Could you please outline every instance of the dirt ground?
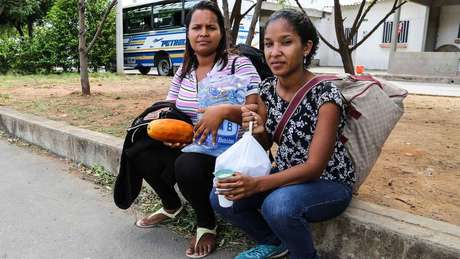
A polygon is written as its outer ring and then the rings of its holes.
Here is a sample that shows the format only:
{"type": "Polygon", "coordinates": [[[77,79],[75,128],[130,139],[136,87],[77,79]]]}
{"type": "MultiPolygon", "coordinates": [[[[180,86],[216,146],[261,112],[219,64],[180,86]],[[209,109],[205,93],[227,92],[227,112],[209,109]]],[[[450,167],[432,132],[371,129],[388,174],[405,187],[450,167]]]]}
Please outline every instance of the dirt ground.
{"type": "MultiPolygon", "coordinates": [[[[460,98],[409,95],[405,101],[406,112],[387,141],[380,157],[371,174],[359,191],[358,198],[367,201],[458,225],[460,224],[460,98]]],[[[52,119],[65,121],[73,125],[122,137],[131,120],[153,102],[164,98],[168,90],[170,78],[150,76],[132,76],[97,78],[91,80],[92,95],[88,97],[81,96],[78,77],[70,77],[63,80],[51,80],[31,78],[0,78],[0,105],[6,106],[52,119]]]]}

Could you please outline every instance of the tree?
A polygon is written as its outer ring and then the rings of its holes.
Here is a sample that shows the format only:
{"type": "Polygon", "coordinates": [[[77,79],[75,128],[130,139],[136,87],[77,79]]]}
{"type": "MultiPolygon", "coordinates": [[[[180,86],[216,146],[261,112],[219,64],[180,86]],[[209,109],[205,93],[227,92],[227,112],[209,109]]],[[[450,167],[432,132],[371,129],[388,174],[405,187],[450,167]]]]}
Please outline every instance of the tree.
{"type": "Polygon", "coordinates": [[[78,39],[76,36],[78,33],[77,0],[57,0],[46,17],[46,21],[49,25],[50,29],[48,33],[49,41],[48,43],[50,48],[54,49],[54,55],[52,56],[53,60],[57,67],[61,67],[64,71],[68,71],[78,66],[78,39]]]}
{"type": "Polygon", "coordinates": [[[254,4],[250,7],[243,13],[241,13],[242,4],[242,0],[235,0],[232,10],[231,14],[229,13],[228,4],[228,0],[222,0],[225,25],[229,47],[235,46],[238,35],[240,25],[241,21],[251,10],[255,8],[257,4],[254,4]]]}
{"type": "Polygon", "coordinates": [[[79,25],[79,49],[80,71],[80,78],[82,89],[82,95],[91,95],[90,88],[88,70],[88,53],[93,47],[96,41],[100,34],[106,20],[110,12],[117,3],[117,0],[112,0],[108,5],[102,17],[95,33],[88,46],[86,40],[86,34],[87,30],[86,25],[86,19],[85,15],[86,9],[86,5],[85,0],[78,0],[79,25]]]}
{"type": "MultiPolygon", "coordinates": [[[[54,53],[51,57],[56,66],[62,68],[65,72],[79,67],[79,40],[78,36],[79,30],[78,24],[79,20],[78,13],[78,0],[56,0],[53,6],[45,19],[46,25],[49,28],[48,33],[48,47],[54,49],[54,53]]],[[[111,11],[105,22],[104,28],[101,31],[98,39],[88,54],[89,67],[95,69],[98,67],[108,65],[115,55],[115,13],[111,11]]],[[[101,18],[106,11],[108,0],[93,0],[87,2],[85,15],[86,17],[85,22],[87,30],[87,34],[91,35],[95,34],[101,18]]]]}
{"type": "MultiPolygon", "coordinates": [[[[394,0],[391,10],[358,42],[354,45],[352,45],[352,40],[357,34],[360,27],[366,16],[378,1],[379,0],[373,0],[370,2],[362,0],[356,16],[353,22],[350,33],[346,36],[344,31],[342,11],[339,0],[334,0],[334,14],[335,28],[337,41],[339,46],[336,47],[325,39],[319,31],[318,33],[320,38],[328,47],[337,52],[338,52],[341,57],[345,72],[351,74],[355,74],[352,56],[352,52],[358,48],[362,44],[387,20],[389,16],[393,14],[398,9],[408,1],[394,0]]],[[[300,9],[305,13],[305,11],[299,2],[299,0],[295,0],[300,9]]]]}
{"type": "Polygon", "coordinates": [[[262,0],[257,0],[253,15],[249,29],[246,41],[245,43],[249,45],[251,45],[255,32],[255,27],[259,18],[262,5],[262,0]]]}
{"type": "Polygon", "coordinates": [[[30,40],[33,36],[34,27],[37,22],[41,22],[51,7],[54,1],[52,0],[18,0],[20,1],[12,0],[0,0],[0,24],[12,26],[15,28],[21,37],[24,37],[24,28],[27,27],[27,32],[30,40]]]}

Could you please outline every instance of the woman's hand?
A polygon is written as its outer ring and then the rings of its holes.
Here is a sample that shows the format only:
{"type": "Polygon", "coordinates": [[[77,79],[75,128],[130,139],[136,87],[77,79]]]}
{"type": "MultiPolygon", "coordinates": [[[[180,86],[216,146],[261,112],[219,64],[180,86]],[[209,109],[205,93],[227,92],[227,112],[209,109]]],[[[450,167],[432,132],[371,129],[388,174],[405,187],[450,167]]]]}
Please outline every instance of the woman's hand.
{"type": "Polygon", "coordinates": [[[258,182],[256,178],[249,176],[244,175],[240,173],[235,173],[235,175],[231,177],[223,179],[217,181],[216,188],[218,189],[218,193],[225,196],[228,200],[239,200],[243,198],[251,196],[257,192],[258,182]]]}
{"type": "Polygon", "coordinates": [[[203,113],[201,120],[196,124],[194,128],[195,132],[194,135],[194,139],[199,138],[198,143],[201,144],[205,141],[208,134],[212,133],[212,140],[213,144],[216,144],[217,132],[220,125],[224,119],[224,112],[225,106],[218,105],[216,106],[211,106],[204,109],[198,109],[198,113],[203,113]]]}
{"type": "Polygon", "coordinates": [[[242,115],[242,124],[243,128],[248,129],[251,121],[253,122],[253,134],[259,134],[264,132],[265,130],[264,125],[264,121],[261,116],[257,113],[259,106],[256,104],[249,104],[241,107],[242,115]]]}

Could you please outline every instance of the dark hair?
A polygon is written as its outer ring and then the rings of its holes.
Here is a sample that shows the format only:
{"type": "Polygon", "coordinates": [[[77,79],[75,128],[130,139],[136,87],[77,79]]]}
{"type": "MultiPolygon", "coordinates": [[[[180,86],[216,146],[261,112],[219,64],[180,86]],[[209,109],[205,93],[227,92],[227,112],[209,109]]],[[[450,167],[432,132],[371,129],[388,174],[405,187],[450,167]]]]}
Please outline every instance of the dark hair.
{"type": "Polygon", "coordinates": [[[222,36],[222,37],[216,50],[216,54],[215,58],[214,63],[221,59],[223,60],[223,64],[222,69],[226,66],[228,62],[228,54],[226,51],[227,44],[226,37],[226,33],[224,23],[224,18],[220,10],[216,4],[210,1],[201,1],[193,6],[189,13],[187,15],[185,20],[186,34],[186,45],[182,70],[180,77],[181,79],[184,78],[187,73],[189,73],[192,68],[192,66],[197,67],[198,65],[198,61],[195,55],[195,52],[191,46],[188,36],[189,28],[192,16],[196,10],[208,10],[215,14],[217,18],[218,23],[222,36]]]}
{"type": "Polygon", "coordinates": [[[279,19],[283,19],[289,23],[297,34],[299,35],[303,44],[305,44],[310,40],[314,43],[310,52],[304,59],[304,68],[307,68],[310,64],[313,57],[316,53],[318,48],[319,43],[319,39],[318,34],[315,27],[311,21],[306,14],[301,11],[294,9],[283,9],[275,12],[270,16],[266,24],[265,28],[267,28],[270,23],[279,19]]]}

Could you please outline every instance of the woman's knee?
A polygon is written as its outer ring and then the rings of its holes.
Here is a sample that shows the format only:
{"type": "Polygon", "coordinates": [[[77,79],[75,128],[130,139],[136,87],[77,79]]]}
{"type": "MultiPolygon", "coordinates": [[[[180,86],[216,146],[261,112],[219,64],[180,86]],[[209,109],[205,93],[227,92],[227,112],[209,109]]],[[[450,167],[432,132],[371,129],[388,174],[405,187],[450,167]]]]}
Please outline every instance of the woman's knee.
{"type": "Polygon", "coordinates": [[[297,204],[292,202],[291,193],[278,189],[273,192],[267,196],[262,205],[261,210],[263,216],[267,222],[280,225],[288,224],[288,221],[299,217],[300,213],[300,208],[298,208],[297,204]]]}
{"type": "Polygon", "coordinates": [[[176,159],[175,164],[175,172],[176,180],[180,183],[201,183],[204,179],[208,179],[209,174],[212,174],[212,170],[214,166],[213,158],[211,158],[205,155],[194,153],[183,153],[176,159]]]}

